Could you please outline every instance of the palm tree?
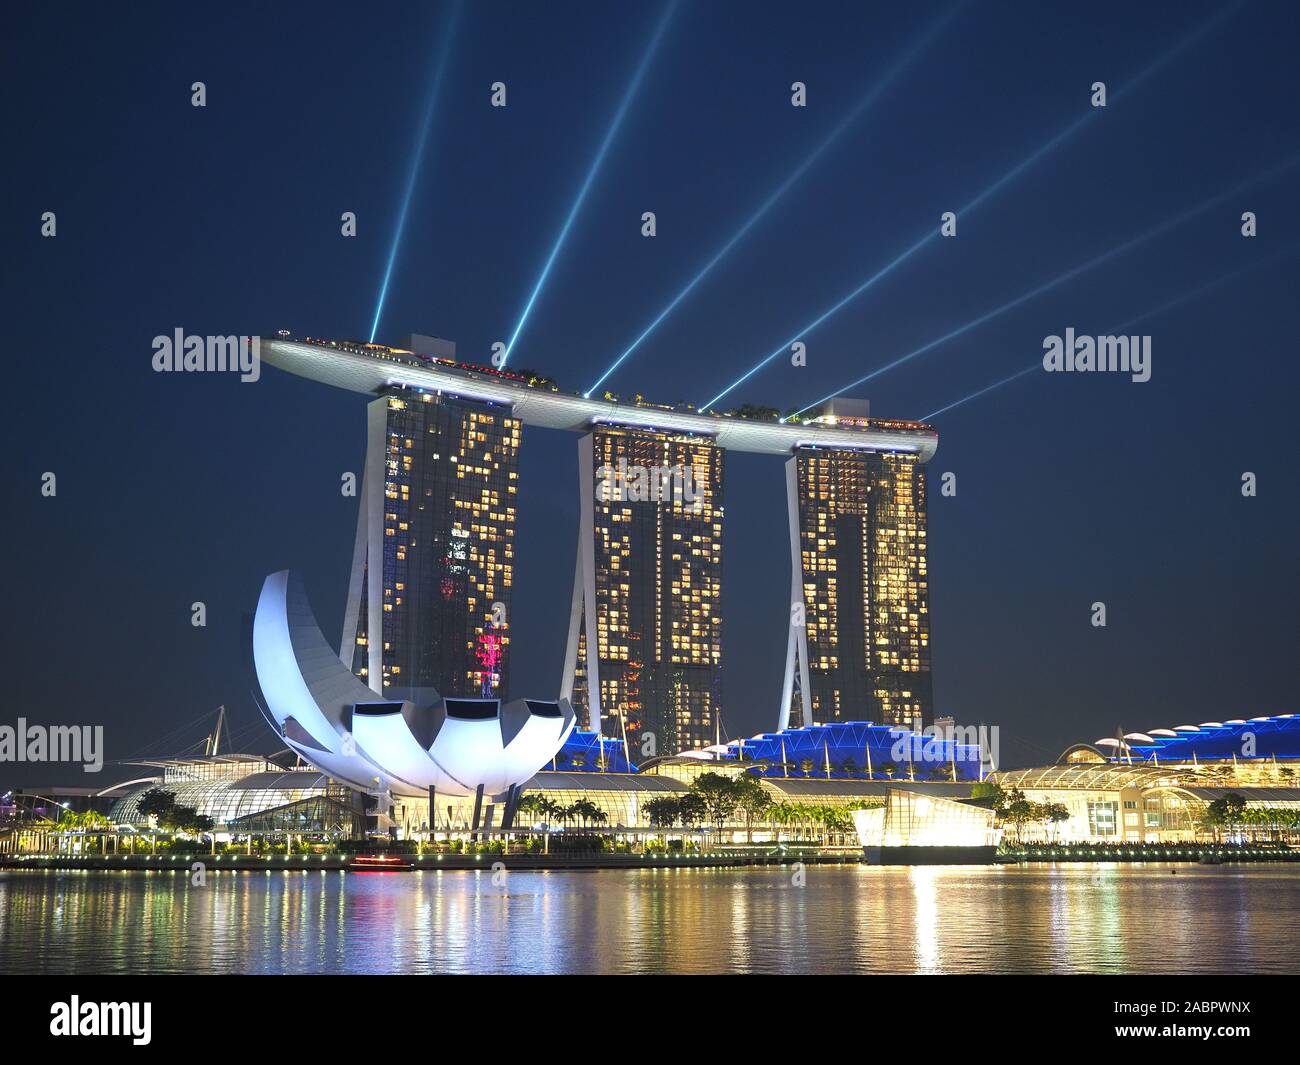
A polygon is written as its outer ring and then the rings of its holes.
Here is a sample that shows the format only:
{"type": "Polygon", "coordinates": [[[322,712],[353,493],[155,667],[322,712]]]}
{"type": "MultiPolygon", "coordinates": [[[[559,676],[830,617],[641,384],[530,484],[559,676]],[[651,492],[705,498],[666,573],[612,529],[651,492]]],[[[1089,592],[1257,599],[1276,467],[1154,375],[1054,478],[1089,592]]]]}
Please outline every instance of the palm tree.
{"type": "Polygon", "coordinates": [[[517,813],[522,814],[534,821],[545,816],[551,800],[537,793],[530,793],[523,796],[517,804],[517,813]]]}
{"type": "Polygon", "coordinates": [[[64,809],[56,824],[61,831],[62,839],[59,849],[72,850],[71,837],[81,825],[81,818],[78,813],[70,809],[64,809]]]}
{"type": "Polygon", "coordinates": [[[93,810],[88,810],[80,815],[80,826],[83,831],[95,833],[98,838],[100,853],[105,851],[103,840],[103,833],[113,827],[112,822],[105,815],[93,810]]]}
{"type": "MultiPolygon", "coordinates": [[[[769,807],[767,813],[770,822],[783,828],[787,828],[796,822],[798,815],[798,811],[792,803],[783,800],[769,807]]],[[[780,834],[778,830],[778,842],[780,842],[780,834]]]]}
{"type": "Polygon", "coordinates": [[[596,820],[596,815],[601,812],[597,806],[590,800],[586,798],[581,798],[574,803],[572,808],[576,816],[581,822],[585,829],[590,821],[596,820]]]}

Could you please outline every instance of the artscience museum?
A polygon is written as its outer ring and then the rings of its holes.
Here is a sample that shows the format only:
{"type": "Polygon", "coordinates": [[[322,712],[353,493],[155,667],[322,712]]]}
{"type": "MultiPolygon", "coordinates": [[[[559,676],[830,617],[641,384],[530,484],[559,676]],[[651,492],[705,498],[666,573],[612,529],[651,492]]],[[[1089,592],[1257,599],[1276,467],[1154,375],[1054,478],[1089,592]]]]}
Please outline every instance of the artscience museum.
{"type": "Polygon", "coordinates": [[[505,803],[504,827],[510,826],[520,786],[553,760],[574,728],[575,715],[567,700],[518,699],[504,704],[495,698],[444,698],[432,689],[390,689],[382,699],[346,667],[321,634],[298,576],[287,570],[267,576],[259,599],[253,625],[253,658],[263,704],[289,748],[328,776],[358,791],[437,801],[439,795],[456,799],[474,798],[477,813],[486,797],[505,803]]]}

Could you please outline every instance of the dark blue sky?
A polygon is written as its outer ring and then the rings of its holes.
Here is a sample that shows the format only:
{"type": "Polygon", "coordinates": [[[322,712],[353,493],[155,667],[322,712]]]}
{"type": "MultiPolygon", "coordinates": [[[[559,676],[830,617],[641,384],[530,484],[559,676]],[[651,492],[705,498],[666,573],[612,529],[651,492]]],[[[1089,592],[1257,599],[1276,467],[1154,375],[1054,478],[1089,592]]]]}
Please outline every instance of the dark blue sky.
{"type": "MultiPolygon", "coordinates": [[[[249,748],[271,746],[247,695],[238,631],[268,571],[299,568],[330,639],[340,625],[356,510],[338,483],[363,457],[363,398],[268,370],[260,383],[151,372],[151,337],[174,330],[366,335],[447,19],[444,5],[49,6],[23,3],[12,11],[0,73],[7,105],[3,274],[8,338],[5,433],[7,720],[106,724],[109,759],[127,756],[224,701],[249,748]],[[340,237],[339,214],[357,212],[359,236],[340,237]],[[57,212],[58,237],[40,237],[41,212],[57,212]],[[208,604],[208,628],[190,626],[192,601],[208,604]],[[59,474],[57,498],[39,495],[45,470],[59,474]],[[207,83],[208,107],[190,107],[193,81],[207,83]]],[[[1237,269],[1284,254],[1141,325],[1153,338],[1153,380],[1035,373],[935,419],[942,439],[931,473],[956,472],[957,497],[933,496],[930,518],[935,693],[938,712],[1001,725],[1005,760],[1044,761],[1072,741],[1125,730],[1296,710],[1297,503],[1295,401],[1300,168],[1288,169],[858,389],[880,416],[919,417],[1034,362],[1048,333],[1098,333],[1237,269]],[[1257,212],[1259,237],[1239,235],[1243,210],[1257,212]],[[1107,603],[1108,627],[1091,627],[1089,606],[1107,603]],[[1258,497],[1240,495],[1245,470],[1258,474],[1258,497]]],[[[1293,4],[1245,4],[1127,92],[1121,90],[1222,6],[1178,4],[969,3],[606,384],[666,401],[707,399],[1075,120],[1079,130],[958,221],[958,238],[933,242],[810,334],[806,368],[780,357],[727,399],[800,407],[1076,266],[1254,178],[1300,151],[1300,18],[1293,4]],[[1107,82],[1110,106],[1090,111],[1092,82],[1107,82]]],[[[511,358],[579,391],[589,384],[937,18],[946,5],[703,3],[677,10],[511,358]],[[790,107],[792,81],[808,83],[808,107],[790,107]],[[658,237],[639,236],[644,210],[657,212],[658,237]]],[[[510,333],[662,10],[660,4],[467,4],[459,22],[379,337],[422,331],[454,338],[477,361],[510,333]],[[508,84],[508,108],[489,107],[491,82],[508,84]]],[[[780,459],[731,454],[727,465],[724,722],[732,734],[772,727],[778,699],[789,574],[780,459]]],[[[533,430],[525,434],[514,623],[513,693],[551,696],[557,690],[576,527],[576,436],[533,430]]],[[[49,780],[57,770],[2,768],[6,780],[49,780]]]]}

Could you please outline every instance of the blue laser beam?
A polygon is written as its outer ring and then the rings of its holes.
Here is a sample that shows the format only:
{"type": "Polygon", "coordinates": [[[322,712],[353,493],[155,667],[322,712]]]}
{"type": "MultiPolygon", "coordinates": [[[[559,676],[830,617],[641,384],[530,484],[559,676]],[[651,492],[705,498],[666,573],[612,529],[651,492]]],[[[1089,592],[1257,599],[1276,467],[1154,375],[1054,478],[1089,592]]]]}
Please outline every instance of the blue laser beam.
{"type": "Polygon", "coordinates": [[[420,138],[408,175],[379,292],[369,337],[372,343],[377,334],[412,200],[422,161],[429,138],[430,128],[437,104],[462,4],[457,0],[448,17],[448,22],[438,53],[435,72],[426,106],[418,129],[420,138]]]}
{"type": "MultiPolygon", "coordinates": [[[[1241,0],[1235,5],[1222,9],[1179,40],[1127,83],[1108,96],[1108,105],[1122,99],[1203,38],[1206,34],[1237,13],[1245,4],[1245,0],[1241,0]]],[[[1017,177],[1069,139],[1083,126],[1095,117],[1101,109],[1092,108],[1068,125],[957,211],[959,216],[976,208],[1017,177]]]]}
{"type": "Polygon", "coordinates": [[[1036,361],[1018,372],[1002,379],[952,403],[938,409],[928,414],[921,421],[927,421],[1004,386],[1041,368],[1041,362],[1036,361]]]}
{"type": "Polygon", "coordinates": [[[785,195],[813,165],[876,101],[897,77],[919,57],[966,3],[962,0],[937,19],[906,53],[887,70],[884,74],[803,160],[768,196],[751,215],[707,261],[584,393],[587,398],[603,384],[748,233],[785,195]]]}
{"type": "MultiPolygon", "coordinates": [[[[1120,324],[1105,331],[1106,335],[1122,334],[1135,325],[1191,301],[1244,275],[1300,250],[1300,245],[1292,245],[1255,262],[1250,263],[1183,293],[1120,324]]],[[[924,415],[920,420],[925,422],[983,396],[1042,368],[1042,360],[1038,360],[1017,372],[924,415]]]]}
{"type": "Polygon", "coordinates": [[[608,151],[616,136],[625,116],[676,9],[679,0],[672,0],[661,18],[617,109],[603,139],[542,268],[505,349],[500,366],[505,366],[541,292],[552,268],[608,151]]]}
{"type": "Polygon", "coordinates": [[[1261,173],[1249,178],[1226,191],[1212,197],[1107,251],[1045,282],[861,377],[797,411],[797,416],[922,355],[1109,261],[1146,243],[1257,185],[1269,181],[1300,163],[1299,152],[1261,173]]]}
{"type": "MultiPolygon", "coordinates": [[[[767,355],[700,408],[707,410],[789,349],[792,344],[809,334],[846,306],[868,291],[915,255],[940,237],[938,227],[931,227],[917,240],[767,355]]],[[[976,209],[1038,162],[1072,138],[1082,127],[1094,119],[1098,109],[1091,109],[1068,124],[1045,142],[1018,162],[956,212],[960,218],[976,209]]],[[[1122,98],[1184,52],[1213,28],[1236,13],[1245,4],[1243,0],[1235,6],[1221,10],[1174,44],[1124,86],[1111,95],[1110,100],[1122,98]]]]}

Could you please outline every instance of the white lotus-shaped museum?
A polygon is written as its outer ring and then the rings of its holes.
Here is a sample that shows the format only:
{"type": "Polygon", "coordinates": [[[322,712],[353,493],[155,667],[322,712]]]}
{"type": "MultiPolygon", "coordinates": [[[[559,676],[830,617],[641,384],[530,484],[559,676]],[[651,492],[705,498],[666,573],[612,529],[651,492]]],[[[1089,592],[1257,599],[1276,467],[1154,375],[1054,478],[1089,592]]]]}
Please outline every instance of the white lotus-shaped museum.
{"type": "Polygon", "coordinates": [[[515,700],[504,705],[497,699],[443,698],[430,689],[396,691],[390,699],[378,695],[349,670],[327,644],[310,609],[300,577],[283,570],[265,578],[253,624],[253,659],[263,698],[286,743],[312,765],[340,782],[362,791],[387,790],[396,795],[427,797],[430,788],[448,796],[498,795],[526,782],[555,756],[574,727],[575,715],[568,701],[515,700]]]}

